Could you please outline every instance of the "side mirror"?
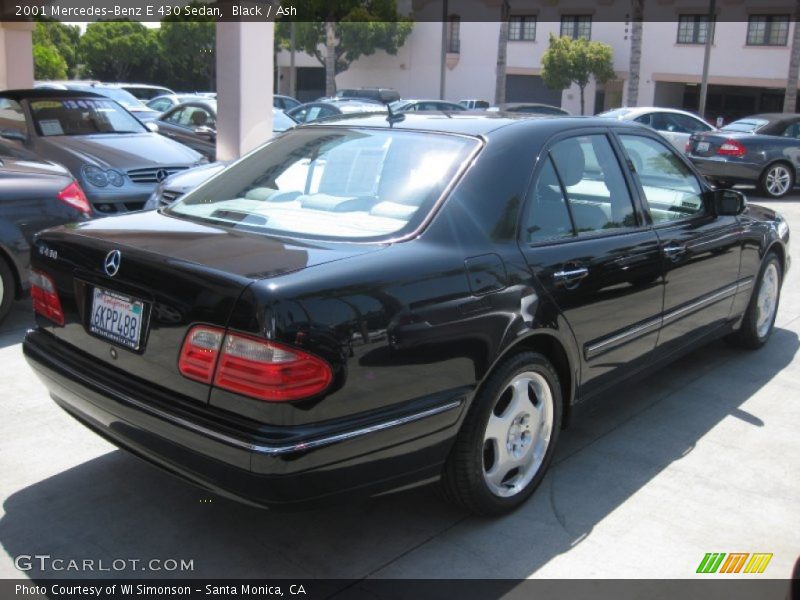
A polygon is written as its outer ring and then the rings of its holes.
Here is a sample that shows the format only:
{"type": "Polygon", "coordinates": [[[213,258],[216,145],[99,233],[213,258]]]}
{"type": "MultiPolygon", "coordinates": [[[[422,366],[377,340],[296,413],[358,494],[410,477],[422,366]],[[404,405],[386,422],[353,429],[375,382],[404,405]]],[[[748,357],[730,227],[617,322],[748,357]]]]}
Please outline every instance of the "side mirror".
{"type": "Polygon", "coordinates": [[[730,189],[718,189],[713,192],[714,204],[714,208],[717,215],[722,216],[736,216],[740,214],[745,210],[747,204],[746,195],[739,191],[730,189]]]}
{"type": "Polygon", "coordinates": [[[159,128],[157,123],[151,121],[147,121],[149,122],[144,123],[145,126],[150,132],[157,133],[159,132],[159,128]]]}
{"type": "Polygon", "coordinates": [[[0,131],[0,137],[10,140],[23,142],[27,141],[25,134],[20,131],[16,129],[8,128],[0,131]]]}
{"type": "Polygon", "coordinates": [[[214,141],[216,137],[216,131],[210,127],[206,126],[199,126],[194,128],[194,132],[200,137],[205,138],[209,140],[214,141]]]}

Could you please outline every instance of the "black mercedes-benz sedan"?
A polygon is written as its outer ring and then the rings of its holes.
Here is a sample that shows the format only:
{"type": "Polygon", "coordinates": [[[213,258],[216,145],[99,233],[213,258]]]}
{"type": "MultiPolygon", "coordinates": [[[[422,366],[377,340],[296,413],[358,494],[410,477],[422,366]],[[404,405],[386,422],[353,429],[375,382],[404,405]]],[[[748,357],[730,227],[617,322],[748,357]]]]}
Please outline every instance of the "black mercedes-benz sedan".
{"type": "Polygon", "coordinates": [[[756,115],[732,122],[719,130],[692,134],[686,146],[686,152],[697,168],[713,182],[722,187],[738,184],[756,184],[764,194],[773,198],[783,197],[794,188],[800,163],[800,114],[771,113],[756,115]]]}
{"type": "Polygon", "coordinates": [[[617,385],[720,335],[750,349],[766,344],[773,327],[783,277],[789,267],[788,226],[777,212],[747,204],[740,191],[714,190],[670,144],[645,126],[587,118],[519,119],[503,115],[393,115],[375,113],[299,127],[252,152],[167,207],[48,231],[39,236],[31,260],[46,306],[37,306],[37,328],[27,335],[23,351],[58,405],[100,435],[157,465],[209,489],[258,505],[280,507],[324,503],[350,493],[375,495],[439,480],[447,496],[479,514],[499,514],[520,505],[541,482],[561,432],[577,411],[617,385]]]}

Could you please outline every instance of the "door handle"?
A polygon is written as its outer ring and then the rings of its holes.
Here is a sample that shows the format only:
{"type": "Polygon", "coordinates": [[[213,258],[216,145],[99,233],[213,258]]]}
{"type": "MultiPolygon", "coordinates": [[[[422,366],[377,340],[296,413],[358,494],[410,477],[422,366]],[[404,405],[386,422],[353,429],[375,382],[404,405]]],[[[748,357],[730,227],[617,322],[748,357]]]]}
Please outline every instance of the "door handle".
{"type": "Polygon", "coordinates": [[[671,245],[664,246],[662,250],[665,256],[673,260],[675,260],[682,254],[686,251],[686,247],[684,245],[676,244],[669,244],[671,245]]]}
{"type": "Polygon", "coordinates": [[[588,275],[588,268],[583,267],[566,270],[561,270],[553,273],[554,282],[568,285],[572,285],[577,283],[588,275]]]}

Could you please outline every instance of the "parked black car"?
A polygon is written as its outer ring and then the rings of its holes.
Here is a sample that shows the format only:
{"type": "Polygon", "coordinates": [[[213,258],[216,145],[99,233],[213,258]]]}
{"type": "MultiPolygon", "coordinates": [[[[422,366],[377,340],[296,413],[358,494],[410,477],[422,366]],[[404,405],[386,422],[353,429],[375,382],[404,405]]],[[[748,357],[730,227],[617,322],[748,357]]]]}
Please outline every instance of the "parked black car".
{"type": "Polygon", "coordinates": [[[0,323],[7,316],[14,300],[22,297],[30,289],[28,270],[34,235],[41,230],[58,225],[86,220],[92,216],[92,209],[80,186],[66,169],[54,163],[43,162],[30,153],[0,145],[0,323]]]}
{"type": "Polygon", "coordinates": [[[394,89],[390,88],[370,87],[364,88],[348,88],[337,90],[335,96],[338,98],[355,98],[373,100],[385,104],[389,104],[400,99],[399,93],[394,89]]]}
{"type": "Polygon", "coordinates": [[[70,90],[36,89],[32,90],[12,90],[0,92],[0,108],[2,115],[0,122],[0,144],[13,148],[28,150],[43,159],[65,165],[80,183],[95,211],[108,214],[141,209],[157,184],[170,174],[198,164],[204,158],[191,149],[154,133],[113,100],[93,93],[70,90]]]}
{"type": "Polygon", "coordinates": [[[520,113],[536,115],[544,115],[569,116],[570,113],[562,108],[551,105],[538,103],[505,103],[498,106],[487,109],[491,112],[495,111],[513,113],[520,113]]]}
{"type": "Polygon", "coordinates": [[[24,343],[24,353],[62,408],[101,435],[166,469],[222,494],[269,506],[326,503],[344,493],[375,494],[441,480],[446,494],[475,512],[495,515],[520,505],[541,481],[561,431],[578,409],[629,378],[668,361],[722,334],[751,349],[766,344],[773,327],[783,275],[789,267],[788,226],[778,213],[746,203],[740,191],[713,190],[671,145],[647,127],[598,119],[406,114],[402,121],[376,113],[298,127],[238,161],[164,209],[121,216],[41,233],[32,256],[33,269],[54,292],[24,343]]]}
{"type": "Polygon", "coordinates": [[[719,186],[727,186],[735,184],[756,184],[765,195],[774,198],[783,197],[792,190],[797,180],[797,173],[800,166],[800,115],[775,113],[755,115],[733,122],[714,132],[692,134],[686,148],[687,154],[700,171],[719,186]]]}
{"type": "MultiPolygon", "coordinates": [[[[216,156],[216,124],[217,102],[213,99],[187,101],[178,105],[161,115],[157,121],[158,130],[162,135],[185,145],[202,154],[213,162],[216,156]]],[[[281,110],[273,108],[273,131],[279,133],[296,125],[295,121],[284,114],[281,110]]]]}

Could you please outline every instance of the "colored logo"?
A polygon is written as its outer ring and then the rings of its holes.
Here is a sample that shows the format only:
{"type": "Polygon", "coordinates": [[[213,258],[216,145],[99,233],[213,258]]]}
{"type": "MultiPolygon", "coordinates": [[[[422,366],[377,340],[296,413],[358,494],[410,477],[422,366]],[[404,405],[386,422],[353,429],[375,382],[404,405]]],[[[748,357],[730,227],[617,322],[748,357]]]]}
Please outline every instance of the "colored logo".
{"type": "Polygon", "coordinates": [[[706,553],[696,570],[697,573],[709,574],[714,573],[742,573],[759,574],[764,572],[774,555],[770,553],[706,553]]]}

